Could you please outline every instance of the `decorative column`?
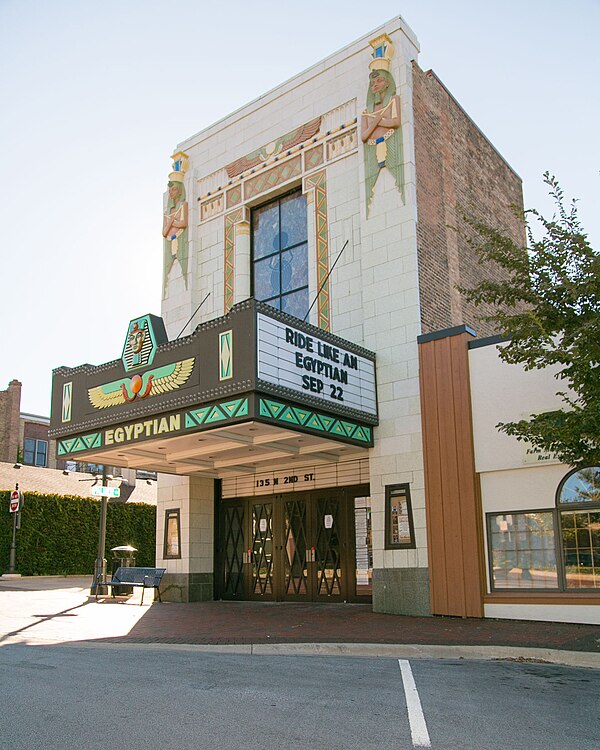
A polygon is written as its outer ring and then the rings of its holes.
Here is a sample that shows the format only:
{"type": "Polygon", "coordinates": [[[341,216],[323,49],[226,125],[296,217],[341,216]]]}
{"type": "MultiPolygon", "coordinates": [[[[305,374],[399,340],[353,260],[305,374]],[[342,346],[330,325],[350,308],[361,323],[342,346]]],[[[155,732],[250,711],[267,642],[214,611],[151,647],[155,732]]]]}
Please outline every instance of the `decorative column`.
{"type": "Polygon", "coordinates": [[[249,210],[245,207],[241,207],[225,215],[224,220],[224,311],[226,315],[234,304],[250,296],[250,221],[249,210]]]}
{"type": "Polygon", "coordinates": [[[316,278],[318,295],[317,306],[317,326],[325,331],[330,331],[330,285],[327,276],[329,269],[328,218],[327,207],[326,178],[326,171],[322,170],[306,178],[304,182],[304,193],[313,193],[307,197],[314,203],[316,263],[316,278]]]}

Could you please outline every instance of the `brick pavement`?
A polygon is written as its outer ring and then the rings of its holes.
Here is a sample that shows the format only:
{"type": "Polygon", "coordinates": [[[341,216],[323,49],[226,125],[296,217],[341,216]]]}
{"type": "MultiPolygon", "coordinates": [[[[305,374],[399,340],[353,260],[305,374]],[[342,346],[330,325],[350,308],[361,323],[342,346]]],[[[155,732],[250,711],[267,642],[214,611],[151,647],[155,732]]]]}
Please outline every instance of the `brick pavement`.
{"type": "Polygon", "coordinates": [[[29,642],[79,642],[210,645],[241,644],[400,644],[545,649],[600,654],[600,626],[561,623],[437,617],[410,617],[373,613],[368,605],[246,602],[213,602],[181,604],[151,602],[147,591],[144,606],[139,606],[141,592],[137,589],[131,597],[114,600],[110,597],[96,601],[89,596],[89,578],[28,578],[7,582],[0,579],[0,642],[19,640],[29,642]]]}
{"type": "Polygon", "coordinates": [[[373,613],[368,605],[346,604],[303,604],[248,602],[209,602],[205,603],[155,605],[136,623],[128,634],[119,637],[120,641],[201,644],[297,643],[344,643],[508,646],[557,649],[600,653],[600,626],[487,619],[483,620],[440,617],[411,617],[373,613]]]}

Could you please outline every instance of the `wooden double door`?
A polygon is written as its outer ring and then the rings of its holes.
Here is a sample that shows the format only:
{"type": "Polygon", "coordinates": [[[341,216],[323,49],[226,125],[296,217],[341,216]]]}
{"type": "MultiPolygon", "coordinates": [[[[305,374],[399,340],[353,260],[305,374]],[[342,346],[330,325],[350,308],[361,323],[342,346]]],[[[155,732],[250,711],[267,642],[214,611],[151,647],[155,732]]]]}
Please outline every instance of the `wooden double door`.
{"type": "Polygon", "coordinates": [[[220,511],[218,549],[219,588],[218,595],[224,599],[246,599],[312,601],[337,601],[356,600],[356,584],[354,510],[354,498],[358,493],[346,488],[333,488],[262,497],[254,497],[222,501],[220,511]]]}

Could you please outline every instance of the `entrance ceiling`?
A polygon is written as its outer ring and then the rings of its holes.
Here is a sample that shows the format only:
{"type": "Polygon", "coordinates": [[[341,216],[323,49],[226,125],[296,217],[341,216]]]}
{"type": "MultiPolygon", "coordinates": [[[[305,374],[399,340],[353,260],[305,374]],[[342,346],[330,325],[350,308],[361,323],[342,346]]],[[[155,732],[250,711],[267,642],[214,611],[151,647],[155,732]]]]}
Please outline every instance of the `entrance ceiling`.
{"type": "Polygon", "coordinates": [[[218,478],[310,464],[333,463],[344,460],[368,455],[367,449],[312,435],[253,421],[221,427],[208,431],[155,439],[131,445],[121,445],[85,453],[85,460],[99,464],[181,475],[192,475],[218,478]]]}

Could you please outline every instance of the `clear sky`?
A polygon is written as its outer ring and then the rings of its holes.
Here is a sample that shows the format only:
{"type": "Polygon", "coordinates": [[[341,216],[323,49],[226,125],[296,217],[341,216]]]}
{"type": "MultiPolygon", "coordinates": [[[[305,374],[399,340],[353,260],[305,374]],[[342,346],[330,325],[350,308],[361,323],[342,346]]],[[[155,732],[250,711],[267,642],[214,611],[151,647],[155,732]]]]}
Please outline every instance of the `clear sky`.
{"type": "Polygon", "coordinates": [[[51,370],[59,365],[98,364],[119,357],[128,321],[147,312],[160,314],[162,259],[162,198],[171,164],[169,157],[179,142],[395,16],[401,14],[420,40],[420,67],[433,70],[524,181],[525,206],[552,210],[541,177],[546,169],[558,176],[567,195],[579,199],[580,215],[594,246],[600,246],[600,164],[598,142],[600,114],[599,0],[505,0],[501,2],[422,0],[359,2],[236,0],[210,3],[202,0],[114,0],[0,0],[0,140],[2,147],[0,191],[2,310],[0,333],[0,390],[14,377],[23,382],[22,411],[49,415],[51,370]]]}

